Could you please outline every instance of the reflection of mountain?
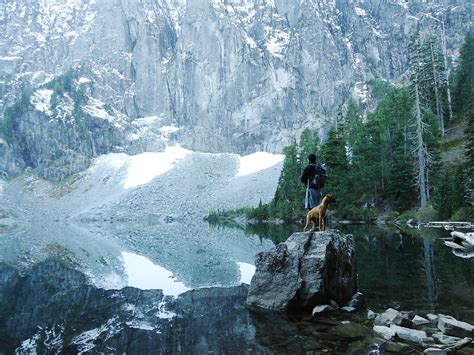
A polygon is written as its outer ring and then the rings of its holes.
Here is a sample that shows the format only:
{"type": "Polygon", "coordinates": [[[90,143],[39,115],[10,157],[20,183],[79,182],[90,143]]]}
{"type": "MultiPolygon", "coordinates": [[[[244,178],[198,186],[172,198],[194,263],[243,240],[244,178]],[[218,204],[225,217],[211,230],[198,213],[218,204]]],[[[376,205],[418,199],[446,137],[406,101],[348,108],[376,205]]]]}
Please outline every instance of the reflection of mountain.
{"type": "MultiPolygon", "coordinates": [[[[243,232],[235,230],[221,231],[210,228],[203,220],[210,209],[223,208],[230,209],[257,205],[261,199],[265,203],[273,197],[281,168],[281,163],[245,176],[238,175],[240,160],[248,161],[249,157],[244,158],[231,154],[207,154],[190,152],[182,159],[171,164],[159,164],[166,152],[152,159],[142,156],[129,157],[123,154],[106,155],[96,161],[92,167],[82,174],[60,184],[51,184],[28,175],[2,183],[1,200],[0,224],[0,261],[26,267],[52,256],[75,262],[100,287],[109,288],[126,286],[122,252],[133,252],[170,271],[178,280],[190,288],[238,285],[240,280],[239,262],[252,264],[256,253],[271,247],[271,241],[262,242],[253,236],[245,237],[243,232]],[[143,159],[137,170],[147,166],[150,173],[144,176],[153,180],[131,188],[124,187],[130,177],[135,176],[134,159],[143,159]],[[160,170],[164,165],[173,167],[165,172],[160,170]],[[8,234],[1,226],[8,223],[8,234]]],[[[259,155],[257,161],[251,161],[254,168],[262,169],[259,155]]],[[[272,161],[282,157],[265,154],[265,159],[272,161]]]]}
{"type": "Polygon", "coordinates": [[[53,351],[77,352],[89,349],[106,352],[149,353],[206,353],[211,350],[217,353],[239,353],[241,349],[258,350],[254,337],[255,331],[244,304],[248,287],[202,289],[189,292],[176,299],[164,296],[160,290],[141,290],[129,287],[119,290],[104,290],[88,285],[84,275],[56,261],[48,261],[36,265],[24,276],[20,276],[14,269],[4,265],[0,269],[0,352],[10,353],[20,347],[26,351],[36,349],[38,353],[53,351]]]}
{"type": "Polygon", "coordinates": [[[336,350],[344,352],[355,347],[364,352],[373,344],[370,328],[356,323],[365,320],[365,313],[351,316],[350,327],[335,318],[314,320],[309,314],[288,317],[274,313],[250,311],[245,305],[248,289],[247,285],[225,288],[204,288],[187,292],[176,298],[164,296],[161,290],[144,290],[128,287],[118,290],[105,290],[89,285],[85,276],[61,262],[50,260],[38,264],[22,275],[10,266],[0,265],[0,353],[60,353],[76,353],[84,351],[111,353],[150,354],[279,354],[283,353],[304,354],[308,351],[336,350]]]}

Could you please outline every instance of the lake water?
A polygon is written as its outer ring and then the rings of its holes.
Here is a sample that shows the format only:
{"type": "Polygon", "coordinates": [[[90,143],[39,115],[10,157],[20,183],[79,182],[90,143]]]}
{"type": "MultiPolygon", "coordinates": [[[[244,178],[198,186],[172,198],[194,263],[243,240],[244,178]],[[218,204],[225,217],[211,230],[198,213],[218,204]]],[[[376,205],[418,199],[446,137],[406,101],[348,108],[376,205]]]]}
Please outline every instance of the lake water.
{"type": "MultiPolygon", "coordinates": [[[[150,255],[166,255],[166,249],[157,235],[144,235],[144,230],[128,237],[146,241],[155,254],[128,250],[122,251],[120,257],[123,272],[116,283],[119,287],[97,287],[81,266],[67,260],[51,257],[19,271],[10,262],[0,265],[0,353],[13,353],[98,352],[197,354],[264,354],[281,353],[302,354],[334,351],[348,353],[382,353],[390,349],[373,335],[364,310],[352,315],[334,315],[316,320],[305,314],[284,316],[263,312],[251,312],[244,306],[248,284],[254,269],[248,255],[259,251],[287,238],[296,226],[253,226],[246,229],[199,224],[194,233],[200,236],[201,244],[192,239],[189,249],[195,257],[188,255],[171,263],[150,255]],[[221,240],[220,248],[212,241],[214,257],[206,255],[206,244],[212,236],[221,240]],[[218,274],[221,269],[225,277],[218,274]]],[[[449,236],[447,231],[433,230],[401,232],[395,229],[358,226],[342,226],[341,231],[355,235],[359,289],[366,295],[369,309],[383,311],[388,304],[395,302],[404,310],[411,310],[419,314],[444,313],[474,324],[474,259],[461,259],[452,254],[439,238],[449,236]]]]}

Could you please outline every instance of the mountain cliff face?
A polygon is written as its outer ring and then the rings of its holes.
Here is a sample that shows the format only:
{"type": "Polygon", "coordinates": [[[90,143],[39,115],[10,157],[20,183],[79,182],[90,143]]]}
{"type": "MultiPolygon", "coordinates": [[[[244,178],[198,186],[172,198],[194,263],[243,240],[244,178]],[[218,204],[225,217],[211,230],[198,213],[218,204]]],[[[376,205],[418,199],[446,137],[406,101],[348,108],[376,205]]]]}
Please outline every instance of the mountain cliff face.
{"type": "MultiPolygon", "coordinates": [[[[455,59],[465,33],[472,29],[472,2],[461,0],[418,1],[388,0],[253,0],[140,0],[94,0],[52,1],[40,0],[28,4],[18,1],[0,1],[0,112],[18,100],[26,89],[37,89],[74,67],[83,82],[87,82],[89,100],[97,100],[114,112],[111,116],[122,122],[120,137],[106,142],[126,151],[163,148],[164,142],[158,133],[153,147],[141,145],[129,150],[129,138],[140,134],[133,121],[153,116],[158,127],[174,127],[172,139],[191,149],[211,152],[226,151],[245,153],[260,150],[279,152],[283,146],[294,142],[304,128],[311,127],[324,134],[352,96],[365,108],[371,105],[370,79],[398,81],[406,73],[410,38],[418,31],[430,31],[440,35],[443,21],[446,29],[448,56],[455,59]]],[[[4,174],[11,174],[27,166],[38,167],[24,158],[39,140],[33,137],[26,143],[0,141],[0,167],[4,174]]],[[[14,133],[21,135],[36,128],[38,122],[47,126],[49,112],[40,113],[31,104],[29,109],[15,117],[14,133]]],[[[85,158],[100,154],[89,141],[85,158]]],[[[52,135],[69,135],[52,127],[44,129],[52,135]]],[[[66,172],[57,173],[46,172],[41,175],[62,177],[66,172]]],[[[66,138],[68,149],[75,151],[74,145],[66,138]]],[[[67,172],[81,169],[81,164],[67,172]]]]}

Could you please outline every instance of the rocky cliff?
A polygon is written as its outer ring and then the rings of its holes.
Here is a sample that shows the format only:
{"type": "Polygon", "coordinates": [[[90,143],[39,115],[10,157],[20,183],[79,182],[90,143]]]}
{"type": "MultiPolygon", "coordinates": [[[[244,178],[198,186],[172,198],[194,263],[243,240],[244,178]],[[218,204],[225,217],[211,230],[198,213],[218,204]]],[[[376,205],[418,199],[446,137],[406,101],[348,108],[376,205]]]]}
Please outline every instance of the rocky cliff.
{"type": "MultiPolygon", "coordinates": [[[[72,68],[76,68],[88,83],[91,98],[111,107],[128,122],[151,116],[158,118],[160,126],[173,126],[176,131],[174,139],[188,148],[205,151],[230,151],[244,153],[260,150],[278,152],[285,145],[293,142],[305,127],[319,129],[322,137],[350,97],[357,99],[362,106],[371,106],[371,79],[397,81],[406,73],[409,39],[418,31],[429,31],[439,34],[444,23],[446,29],[448,56],[455,59],[465,33],[472,29],[472,3],[461,0],[415,1],[391,0],[354,0],[350,1],[328,0],[162,0],[158,1],[100,0],[55,1],[11,2],[0,2],[0,113],[17,101],[27,88],[38,88],[72,68]]],[[[1,162],[0,167],[7,166],[13,171],[31,163],[20,158],[15,164],[1,162]]],[[[35,131],[34,122],[21,116],[22,124],[35,131]]],[[[13,151],[2,143],[1,151],[13,151]]],[[[151,149],[160,149],[160,144],[151,149]]]]}

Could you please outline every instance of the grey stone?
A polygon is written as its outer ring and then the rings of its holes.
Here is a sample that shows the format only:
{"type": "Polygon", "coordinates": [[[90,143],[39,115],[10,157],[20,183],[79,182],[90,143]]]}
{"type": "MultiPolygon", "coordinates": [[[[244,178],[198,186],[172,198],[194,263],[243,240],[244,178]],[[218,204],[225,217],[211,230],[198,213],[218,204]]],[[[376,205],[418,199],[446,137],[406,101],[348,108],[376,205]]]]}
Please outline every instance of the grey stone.
{"type": "Polygon", "coordinates": [[[374,320],[378,315],[378,314],[369,309],[367,313],[367,319],[370,320],[374,320]]]}
{"type": "Polygon", "coordinates": [[[347,306],[356,308],[363,307],[366,303],[365,296],[360,292],[358,292],[354,294],[352,298],[347,304],[347,306]]]}
{"type": "Polygon", "coordinates": [[[339,309],[339,305],[334,300],[330,300],[330,302],[329,303],[332,308],[336,310],[339,309]]]}
{"type": "Polygon", "coordinates": [[[348,301],[357,290],[357,284],[354,254],[354,242],[352,236],[346,236],[332,232],[319,232],[315,233],[294,233],[287,241],[279,244],[267,252],[257,254],[255,263],[256,271],[251,283],[247,300],[247,305],[280,311],[288,311],[296,309],[312,309],[318,305],[326,304],[332,299],[339,304],[343,304],[348,301]]]}
{"type": "Polygon", "coordinates": [[[313,308],[312,312],[312,316],[317,316],[321,314],[333,311],[333,309],[331,306],[327,305],[321,305],[313,308]]]}
{"type": "MultiPolygon", "coordinates": [[[[414,32],[432,32],[433,21],[419,21],[420,15],[432,11],[430,2],[404,7],[403,3],[393,1],[382,7],[377,1],[365,2],[363,10],[354,2],[321,2],[315,7],[311,1],[246,2],[242,7],[241,2],[205,1],[146,1],[138,8],[133,1],[75,1],[65,6],[52,6],[47,9],[56,21],[44,22],[42,2],[12,1],[16,11],[10,11],[0,24],[2,36],[0,75],[0,113],[19,96],[23,87],[35,87],[75,65],[82,67],[83,75],[91,80],[94,98],[110,103],[131,120],[152,115],[163,117],[163,125],[174,123],[181,129],[171,137],[193,150],[247,152],[259,150],[278,152],[297,138],[304,127],[315,127],[323,139],[333,122],[325,117],[336,117],[336,112],[353,96],[366,109],[375,103],[368,83],[376,73],[382,80],[395,81],[405,74],[408,67],[408,52],[405,47],[414,32]],[[22,28],[35,29],[36,36],[25,36],[22,28]],[[358,28],[356,36],[347,31],[351,28],[358,28]],[[66,32],[75,36],[62,36],[66,32]]],[[[462,46],[464,34],[472,27],[471,7],[461,0],[454,0],[446,10],[456,7],[456,21],[446,22],[449,53],[455,53],[462,46]]],[[[80,159],[69,150],[70,159],[80,159]]],[[[35,139],[41,141],[42,135],[38,134],[35,139]]]]}
{"type": "Polygon", "coordinates": [[[351,313],[355,312],[356,310],[356,308],[355,307],[345,306],[343,307],[341,307],[340,310],[344,312],[351,313]]]}
{"type": "Polygon", "coordinates": [[[395,330],[389,327],[385,326],[374,325],[373,328],[374,333],[375,333],[380,336],[387,340],[392,340],[395,336],[395,330]]]}
{"type": "Polygon", "coordinates": [[[374,321],[374,325],[387,326],[391,325],[389,324],[394,324],[395,320],[401,318],[400,312],[392,308],[389,308],[384,312],[380,314],[376,317],[374,321]]]}
{"type": "Polygon", "coordinates": [[[393,324],[389,326],[394,330],[396,334],[400,339],[420,345],[430,344],[434,342],[433,338],[429,338],[426,333],[426,332],[418,330],[402,327],[393,324]]]}
{"type": "Polygon", "coordinates": [[[435,333],[431,335],[435,340],[435,341],[441,344],[448,345],[453,345],[462,340],[462,338],[450,336],[446,335],[442,333],[435,333]]]}
{"type": "Polygon", "coordinates": [[[412,322],[414,326],[418,326],[428,324],[430,323],[430,321],[420,316],[416,315],[415,315],[412,320],[412,322]]]}
{"type": "Polygon", "coordinates": [[[443,349],[432,347],[430,347],[424,350],[424,354],[431,355],[446,355],[447,353],[447,351],[443,349]]]}
{"type": "Polygon", "coordinates": [[[438,315],[430,313],[426,315],[426,317],[432,324],[436,324],[438,321],[438,317],[439,319],[438,315]]]}
{"type": "Polygon", "coordinates": [[[456,320],[456,319],[450,316],[443,315],[439,315],[438,327],[444,334],[462,338],[465,337],[472,337],[474,334],[474,326],[468,323],[456,320]]]}

